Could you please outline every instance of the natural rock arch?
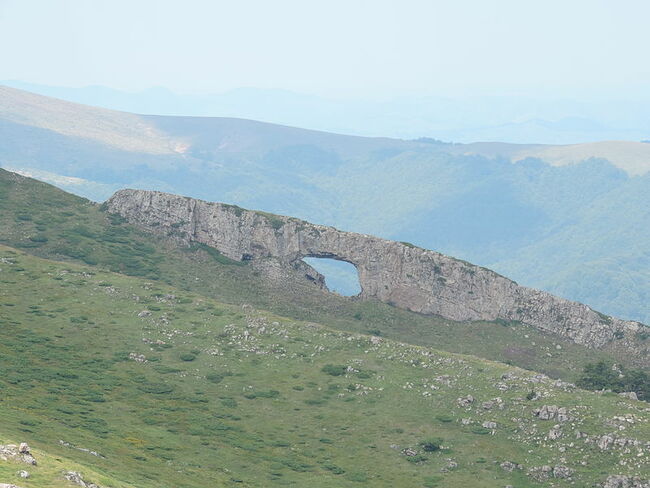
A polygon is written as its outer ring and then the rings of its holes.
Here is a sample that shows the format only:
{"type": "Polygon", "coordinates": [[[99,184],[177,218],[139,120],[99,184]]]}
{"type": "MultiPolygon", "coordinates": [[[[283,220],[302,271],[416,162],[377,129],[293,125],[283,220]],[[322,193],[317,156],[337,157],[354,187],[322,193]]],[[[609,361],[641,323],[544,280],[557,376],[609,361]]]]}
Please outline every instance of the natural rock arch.
{"type": "Polygon", "coordinates": [[[616,337],[630,337],[643,326],[636,322],[625,321],[603,315],[582,304],[556,297],[548,293],[522,286],[490,270],[428,250],[367,235],[340,231],[334,228],[312,224],[298,219],[242,209],[235,206],[209,202],[158,192],[135,190],[121,190],[107,201],[108,211],[119,214],[131,222],[155,232],[173,235],[184,243],[199,242],[215,248],[229,258],[240,261],[273,258],[288,266],[300,266],[301,259],[308,256],[332,258],[349,262],[357,268],[361,287],[360,298],[372,298],[419,313],[434,314],[456,321],[495,320],[519,321],[566,337],[578,343],[593,347],[602,346],[616,337]]]}

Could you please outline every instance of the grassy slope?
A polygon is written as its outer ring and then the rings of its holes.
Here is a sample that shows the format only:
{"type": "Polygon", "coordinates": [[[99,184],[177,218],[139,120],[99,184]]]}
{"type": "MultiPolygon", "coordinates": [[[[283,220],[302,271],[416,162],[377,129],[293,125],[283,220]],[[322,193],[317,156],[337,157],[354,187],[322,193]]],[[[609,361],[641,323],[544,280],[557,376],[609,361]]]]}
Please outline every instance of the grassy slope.
{"type": "Polygon", "coordinates": [[[0,242],[46,258],[80,261],[117,272],[163,280],[185,290],[197,292],[233,304],[248,303],[295,319],[316,321],[344,330],[367,333],[371,331],[393,339],[455,352],[475,355],[519,366],[574,381],[586,362],[603,358],[628,363],[624,352],[595,351],[542,334],[534,329],[520,325],[487,323],[456,323],[436,317],[419,315],[376,302],[361,302],[340,297],[296,283],[284,283],[281,290],[265,283],[252,266],[231,266],[228,261],[199,250],[180,250],[103,213],[97,205],[48,185],[0,170],[0,242]]]}
{"type": "MultiPolygon", "coordinates": [[[[532,373],[489,361],[389,341],[373,344],[368,336],[346,333],[311,323],[295,321],[245,307],[230,306],[142,278],[127,277],[89,267],[43,260],[3,246],[0,250],[0,321],[3,337],[0,347],[1,393],[0,421],[3,437],[24,440],[56,457],[63,455],[105,477],[103,486],[136,486],[140,487],[267,486],[430,486],[465,487],[538,486],[521,472],[506,473],[497,464],[508,459],[526,467],[565,464],[577,470],[573,480],[585,487],[613,472],[648,476],[648,452],[615,448],[606,451],[574,439],[578,430],[596,436],[617,431],[615,416],[630,415],[635,425],[616,435],[650,441],[647,404],[555,386],[551,381],[536,382],[532,373]],[[546,403],[568,407],[573,420],[563,425],[564,438],[550,442],[545,435],[556,422],[535,420],[531,410],[546,403]],[[444,450],[428,454],[421,463],[412,463],[399,451],[431,437],[442,437],[444,450]],[[321,370],[328,364],[353,367],[353,371],[337,377],[321,370]],[[58,439],[102,453],[102,458],[58,445],[58,439]],[[471,394],[478,400],[468,409],[456,407],[456,398],[471,394]],[[485,410],[480,403],[501,396],[506,407],[485,410]],[[499,424],[493,435],[480,426],[486,420],[499,424]],[[131,353],[147,357],[144,364],[128,358],[131,353]],[[536,400],[525,399],[532,389],[542,396],[536,400]],[[441,473],[451,460],[459,466],[441,473]],[[471,425],[461,425],[460,418],[471,418],[471,425]]],[[[555,479],[555,486],[570,486],[570,481],[555,479]]],[[[42,486],[35,478],[20,485],[42,486]]]]}
{"type": "MultiPolygon", "coordinates": [[[[68,453],[63,452],[51,453],[46,450],[31,448],[31,453],[37,461],[37,465],[33,466],[16,459],[0,460],[0,483],[14,483],[21,487],[58,488],[79,486],[64,479],[63,474],[72,471],[80,473],[84,481],[98,484],[102,486],[112,486],[116,488],[128,488],[128,485],[117,480],[113,477],[96,471],[81,459],[79,462],[72,461],[63,455],[68,453]],[[19,472],[24,470],[31,476],[26,480],[20,477],[19,472]]],[[[17,445],[21,442],[0,434],[0,444],[4,445],[11,444],[17,445]]],[[[23,432],[16,438],[23,439],[31,436],[28,432],[23,432]]]]}

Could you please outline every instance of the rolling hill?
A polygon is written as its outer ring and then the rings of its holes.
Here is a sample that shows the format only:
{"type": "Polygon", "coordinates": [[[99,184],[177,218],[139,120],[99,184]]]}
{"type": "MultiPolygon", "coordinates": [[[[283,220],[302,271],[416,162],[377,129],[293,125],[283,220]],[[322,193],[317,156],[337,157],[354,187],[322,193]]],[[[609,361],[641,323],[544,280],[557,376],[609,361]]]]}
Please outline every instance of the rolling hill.
{"type": "Polygon", "coordinates": [[[585,364],[597,360],[647,367],[647,349],[642,341],[634,347],[641,354],[633,355],[626,341],[614,340],[597,349],[582,346],[560,335],[549,334],[519,322],[505,321],[450,321],[438,316],[410,312],[370,298],[361,300],[339,296],[305,280],[304,269],[287,266],[279,273],[263,261],[237,262],[201,243],[179,244],[174,235],[152,234],[131,225],[118,215],[106,213],[106,208],[38,181],[0,170],[0,243],[44,258],[69,261],[96,266],[116,272],[157,280],[234,305],[253,305],[296,320],[321,322],[349,332],[372,332],[388,338],[420,345],[434,346],[449,351],[474,355],[534,370],[569,381],[578,379],[585,364]]]}
{"type": "MultiPolygon", "coordinates": [[[[648,405],[615,395],[580,391],[575,386],[511,366],[392,341],[375,336],[344,332],[314,323],[288,319],[247,306],[232,306],[145,278],[129,277],[93,267],[40,259],[0,245],[0,319],[5,333],[0,358],[2,398],[0,409],[4,438],[28,440],[40,465],[24,467],[34,476],[19,481],[21,486],[66,486],[63,475],[70,466],[83,468],[85,479],[103,487],[314,486],[500,487],[509,484],[524,487],[589,485],[617,478],[648,477],[648,405]]],[[[13,482],[21,464],[0,460],[0,475],[13,482]]]]}
{"type": "Polygon", "coordinates": [[[646,244],[650,237],[650,210],[644,200],[650,189],[650,143],[618,142],[563,146],[495,144],[451,144],[425,139],[414,141],[346,136],[245,120],[224,118],[142,116],[79,105],[4,87],[0,88],[0,164],[99,201],[123,187],[160,190],[298,217],[345,229],[413,243],[486,266],[528,285],[580,301],[610,314],[650,322],[650,255],[646,244]]]}
{"type": "Polygon", "coordinates": [[[0,372],[0,480],[23,487],[80,486],[73,472],[103,488],[147,487],[276,486],[354,487],[361,486],[465,487],[618,486],[622,483],[648,483],[650,436],[647,404],[615,393],[583,391],[568,381],[580,378],[583,365],[598,360],[618,363],[617,370],[628,374],[629,354],[615,346],[592,350],[521,324],[501,322],[455,322],[405,311],[376,301],[340,297],[286,274],[279,285],[262,279],[256,264],[234,261],[206,246],[185,246],[135,228],[101,206],[38,181],[0,170],[0,372]],[[8,455],[11,443],[28,442],[37,466],[8,455]],[[533,371],[542,369],[559,380],[533,371]]]}

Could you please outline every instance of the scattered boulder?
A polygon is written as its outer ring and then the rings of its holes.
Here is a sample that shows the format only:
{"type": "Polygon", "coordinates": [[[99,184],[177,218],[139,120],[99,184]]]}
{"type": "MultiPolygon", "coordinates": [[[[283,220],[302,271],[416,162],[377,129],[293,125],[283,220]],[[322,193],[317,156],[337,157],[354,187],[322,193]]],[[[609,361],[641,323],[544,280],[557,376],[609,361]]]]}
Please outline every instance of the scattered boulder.
{"type": "Polygon", "coordinates": [[[18,472],[18,474],[21,478],[26,479],[30,477],[30,473],[24,470],[22,470],[18,472]]]}
{"type": "Polygon", "coordinates": [[[650,488],[650,480],[643,480],[637,477],[630,477],[622,475],[610,475],[602,485],[603,488],[650,488]]]}
{"type": "Polygon", "coordinates": [[[551,440],[556,440],[562,437],[561,425],[557,424],[550,430],[548,434],[548,438],[551,440]]]}
{"type": "Polygon", "coordinates": [[[147,310],[142,310],[144,311],[139,312],[137,316],[141,318],[142,318],[146,317],[151,316],[151,312],[147,310]]]}
{"type": "Polygon", "coordinates": [[[528,474],[535,480],[541,482],[547,481],[551,476],[553,472],[553,467],[546,465],[529,469],[528,474]]]}
{"type": "Polygon", "coordinates": [[[84,488],[100,488],[98,485],[85,481],[81,473],[73,471],[68,471],[63,474],[65,479],[74,483],[84,488]]]}
{"type": "Polygon", "coordinates": [[[24,463],[29,464],[34,466],[38,464],[36,460],[31,453],[26,453],[21,455],[21,459],[24,463]]]}
{"type": "Polygon", "coordinates": [[[537,481],[543,482],[551,478],[562,479],[566,479],[570,478],[574,474],[574,470],[566,466],[562,465],[557,465],[553,467],[546,465],[538,467],[534,467],[529,470],[528,473],[531,477],[537,481]]]}
{"type": "Polygon", "coordinates": [[[146,357],[142,354],[134,353],[136,352],[131,352],[129,355],[129,359],[139,363],[143,363],[147,362],[147,361],[146,357]]]}
{"type": "Polygon", "coordinates": [[[457,468],[458,467],[458,463],[452,459],[447,459],[447,463],[444,467],[439,470],[444,473],[457,468]]]}
{"type": "Polygon", "coordinates": [[[482,408],[486,410],[490,410],[495,407],[502,409],[504,408],[504,403],[501,397],[497,397],[490,400],[482,403],[482,408]]]}
{"type": "Polygon", "coordinates": [[[606,434],[597,439],[597,446],[602,450],[607,450],[612,443],[614,442],[614,438],[611,436],[606,434]]]}
{"type": "Polygon", "coordinates": [[[563,407],[559,407],[555,405],[544,405],[540,407],[533,410],[533,414],[541,420],[549,420],[556,419],[561,422],[565,422],[571,419],[568,415],[567,409],[563,407]]]}
{"type": "Polygon", "coordinates": [[[492,421],[485,421],[484,423],[483,421],[482,427],[486,428],[487,429],[496,429],[498,424],[492,421]]]}
{"type": "Polygon", "coordinates": [[[553,469],[553,477],[556,478],[562,479],[566,479],[571,477],[574,471],[573,469],[569,468],[566,466],[560,465],[556,465],[553,469]]]}
{"type": "Polygon", "coordinates": [[[504,470],[508,472],[512,472],[517,469],[518,470],[522,469],[523,467],[519,464],[509,461],[505,461],[501,463],[500,462],[500,467],[504,470]]]}
{"type": "Polygon", "coordinates": [[[10,444],[4,445],[0,445],[0,459],[4,460],[13,459],[19,460],[25,463],[32,465],[36,465],[37,461],[31,453],[29,445],[26,443],[21,443],[20,445],[10,444]]]}
{"type": "Polygon", "coordinates": [[[21,488],[17,486],[17,485],[5,483],[0,483],[0,488],[21,488]]]}
{"type": "Polygon", "coordinates": [[[469,407],[474,401],[474,397],[471,395],[466,395],[468,396],[458,398],[457,401],[458,406],[463,407],[469,407]]]}
{"type": "Polygon", "coordinates": [[[638,400],[638,396],[637,396],[636,392],[623,392],[619,393],[619,396],[633,400],[638,400]]]}

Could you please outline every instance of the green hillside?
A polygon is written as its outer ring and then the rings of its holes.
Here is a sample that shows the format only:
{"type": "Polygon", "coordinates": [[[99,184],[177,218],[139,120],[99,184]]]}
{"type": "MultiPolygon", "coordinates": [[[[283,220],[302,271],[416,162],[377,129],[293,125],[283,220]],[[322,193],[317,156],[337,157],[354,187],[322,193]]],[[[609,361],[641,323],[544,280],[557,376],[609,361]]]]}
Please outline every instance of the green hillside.
{"type": "Polygon", "coordinates": [[[71,103],[0,86],[0,166],[24,171],[75,193],[101,201],[120,188],[153,189],[282,214],[344,229],[409,242],[488,267],[523,284],[582,302],[611,315],[650,323],[650,260],[646,244],[650,239],[650,215],[646,202],[650,189],[650,144],[628,141],[556,146],[493,143],[453,144],[426,138],[410,140],[348,136],[235,118],[142,116],[71,103]]]}
{"type": "MultiPolygon", "coordinates": [[[[553,486],[588,486],[616,473],[649,477],[646,443],[650,440],[647,405],[610,394],[592,394],[511,366],[330,328],[314,323],[284,318],[246,306],[230,306],[144,278],[128,277],[87,266],[43,260],[3,246],[0,250],[0,322],[3,334],[0,358],[0,419],[3,437],[28,442],[35,448],[90,468],[103,477],[101,486],[174,487],[235,486],[361,486],[466,487],[539,486],[545,476],[553,486]],[[533,412],[546,404],[566,408],[567,421],[541,420],[533,412]],[[509,463],[522,465],[509,473],[509,463]],[[75,448],[94,450],[98,457],[75,448]],[[603,441],[605,433],[618,442],[603,441]],[[471,395],[474,401],[457,401],[471,395]]],[[[35,477],[21,482],[21,486],[48,486],[35,477]]]]}
{"type": "MultiPolygon", "coordinates": [[[[63,450],[57,450],[56,454],[45,450],[52,446],[42,446],[46,449],[30,447],[30,455],[36,462],[36,466],[24,461],[19,451],[20,442],[10,437],[6,436],[3,429],[0,433],[0,452],[2,452],[0,460],[0,486],[6,482],[11,486],[47,488],[58,488],[79,486],[78,480],[98,485],[103,487],[108,486],[118,488],[129,488],[133,485],[123,483],[112,476],[98,471],[91,467],[83,458],[76,462],[67,458],[68,453],[63,450]],[[28,473],[28,478],[21,477],[20,472],[28,473]]],[[[18,421],[22,431],[17,438],[22,440],[32,437],[28,427],[18,421]]],[[[15,418],[10,421],[16,423],[15,418]]]]}
{"type": "Polygon", "coordinates": [[[264,281],[252,265],[236,265],[208,248],[177,248],[174,244],[140,231],[101,210],[100,206],[40,182],[0,170],[0,243],[46,258],[75,261],[113,271],[160,281],[235,305],[248,304],[299,320],[316,321],[345,331],[377,334],[396,340],[505,362],[575,382],[586,363],[601,359],[629,365],[630,357],[613,342],[607,350],[594,351],[540,332],[533,328],[511,323],[458,323],[431,316],[419,315],[378,302],[349,299],[315,289],[302,279],[288,280],[279,288],[264,281]]]}

